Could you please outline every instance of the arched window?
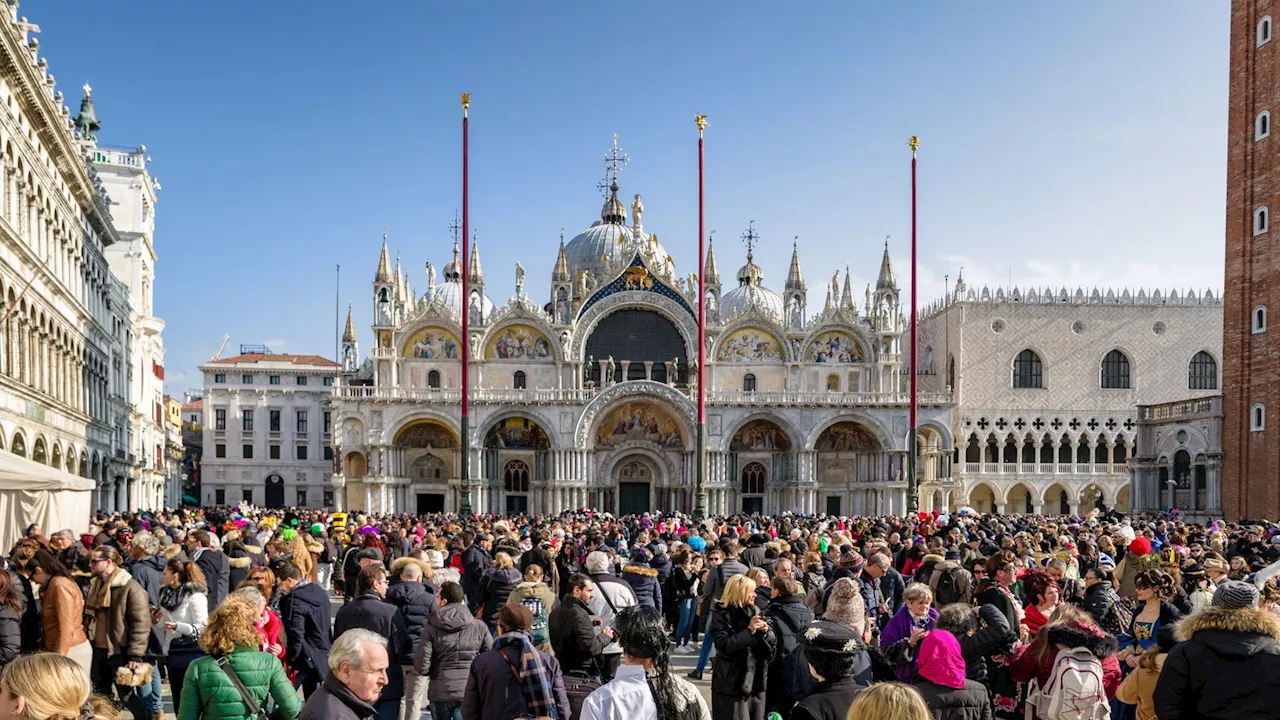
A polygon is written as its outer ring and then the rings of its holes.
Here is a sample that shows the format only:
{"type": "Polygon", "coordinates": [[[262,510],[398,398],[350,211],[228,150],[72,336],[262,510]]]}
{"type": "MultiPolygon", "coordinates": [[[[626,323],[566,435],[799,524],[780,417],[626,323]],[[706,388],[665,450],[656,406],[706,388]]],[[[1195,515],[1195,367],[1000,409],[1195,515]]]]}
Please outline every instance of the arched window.
{"type": "Polygon", "coordinates": [[[513,388],[518,389],[526,389],[527,385],[526,379],[526,375],[524,371],[516,371],[513,376],[513,388]]]}
{"type": "Polygon", "coordinates": [[[1103,359],[1101,369],[1101,387],[1105,389],[1131,389],[1130,366],[1128,358],[1120,350],[1112,350],[1103,359]]]}
{"type": "Polygon", "coordinates": [[[529,490],[529,467],[525,462],[518,460],[512,460],[506,464],[503,474],[504,490],[510,492],[527,493],[529,490]]]}
{"type": "Polygon", "coordinates": [[[1025,349],[1016,356],[1013,368],[1013,388],[1043,388],[1043,376],[1042,363],[1037,353],[1029,349],[1025,349]]]}
{"type": "Polygon", "coordinates": [[[743,392],[756,392],[757,389],[756,378],[754,374],[748,373],[743,376],[743,392]]]}
{"type": "Polygon", "coordinates": [[[436,370],[431,370],[428,374],[428,387],[434,389],[439,389],[441,386],[440,373],[436,370]]]}
{"type": "Polygon", "coordinates": [[[1263,111],[1255,118],[1255,140],[1261,140],[1267,138],[1270,133],[1270,111],[1263,111]]]}
{"type": "Polygon", "coordinates": [[[1264,16],[1258,21],[1256,32],[1256,45],[1259,47],[1269,42],[1272,38],[1272,20],[1270,16],[1264,16]]]}
{"type": "Polygon", "coordinates": [[[767,471],[761,463],[757,462],[752,462],[743,467],[741,474],[741,493],[749,495],[761,495],[765,493],[767,471]]]}
{"type": "Polygon", "coordinates": [[[1258,235],[1267,232],[1269,227],[1269,212],[1266,206],[1258,207],[1254,212],[1254,235],[1258,235]]]}
{"type": "Polygon", "coordinates": [[[1251,406],[1250,417],[1250,430],[1257,432],[1265,429],[1265,407],[1260,402],[1251,406]]]}
{"type": "Polygon", "coordinates": [[[1188,381],[1188,387],[1192,390],[1216,390],[1218,386],[1216,361],[1213,356],[1206,352],[1200,350],[1192,359],[1189,366],[1188,381]]]}
{"type": "Polygon", "coordinates": [[[1252,330],[1253,334],[1259,334],[1265,332],[1267,327],[1267,309],[1264,304],[1255,308],[1252,315],[1252,330]]]}
{"type": "Polygon", "coordinates": [[[839,376],[835,374],[829,374],[826,381],[828,391],[837,392],[840,390],[840,383],[839,376]]]}
{"type": "MultiPolygon", "coordinates": [[[[410,476],[420,480],[439,480],[445,478],[445,460],[431,454],[426,454],[414,461],[410,468],[410,476]]],[[[360,469],[359,476],[363,476],[365,471],[360,469]]]]}

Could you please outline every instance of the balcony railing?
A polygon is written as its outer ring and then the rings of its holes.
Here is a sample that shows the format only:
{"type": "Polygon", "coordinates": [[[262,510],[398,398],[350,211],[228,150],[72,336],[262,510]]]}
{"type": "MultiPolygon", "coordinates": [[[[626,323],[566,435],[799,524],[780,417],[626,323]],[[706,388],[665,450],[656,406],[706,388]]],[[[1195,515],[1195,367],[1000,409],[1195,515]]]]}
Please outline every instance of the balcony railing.
{"type": "Polygon", "coordinates": [[[1052,463],[1044,463],[964,462],[962,472],[969,475],[982,474],[1021,474],[1068,475],[1072,474],[1087,475],[1123,475],[1127,473],[1127,466],[1123,463],[1116,463],[1111,468],[1105,463],[1056,464],[1052,463]]]}
{"type": "MultiPolygon", "coordinates": [[[[716,390],[707,392],[707,402],[717,405],[736,405],[759,406],[794,405],[841,406],[856,405],[905,405],[909,403],[909,393],[801,391],[753,392],[716,390]]],[[[493,403],[497,404],[526,402],[579,404],[588,402],[601,392],[598,388],[581,389],[567,388],[538,388],[534,389],[480,389],[472,392],[471,401],[478,404],[493,403]]],[[[345,386],[337,388],[336,394],[339,398],[349,400],[416,400],[453,404],[461,402],[461,391],[457,389],[345,386]]],[[[951,403],[950,393],[925,393],[920,395],[920,404],[931,405],[951,403]]],[[[691,388],[678,388],[679,392],[692,399],[691,388]]]]}

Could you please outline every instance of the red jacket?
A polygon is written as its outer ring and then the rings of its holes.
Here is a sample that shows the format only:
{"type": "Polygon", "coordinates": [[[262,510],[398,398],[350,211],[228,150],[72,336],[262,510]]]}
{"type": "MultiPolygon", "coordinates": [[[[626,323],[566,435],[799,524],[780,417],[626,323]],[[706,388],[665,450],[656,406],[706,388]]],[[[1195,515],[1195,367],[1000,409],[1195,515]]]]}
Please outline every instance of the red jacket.
{"type": "MultiPolygon", "coordinates": [[[[1056,646],[1083,647],[1098,657],[1104,674],[1103,683],[1108,700],[1113,699],[1122,681],[1120,666],[1116,658],[1117,644],[1114,638],[1094,626],[1078,623],[1071,623],[1066,625],[1046,626],[1042,631],[1048,634],[1048,640],[1056,646]]],[[[1034,642],[1021,650],[1010,666],[1011,675],[1017,682],[1026,682],[1035,677],[1042,688],[1048,683],[1058,654],[1057,648],[1045,663],[1037,663],[1034,642]]]]}

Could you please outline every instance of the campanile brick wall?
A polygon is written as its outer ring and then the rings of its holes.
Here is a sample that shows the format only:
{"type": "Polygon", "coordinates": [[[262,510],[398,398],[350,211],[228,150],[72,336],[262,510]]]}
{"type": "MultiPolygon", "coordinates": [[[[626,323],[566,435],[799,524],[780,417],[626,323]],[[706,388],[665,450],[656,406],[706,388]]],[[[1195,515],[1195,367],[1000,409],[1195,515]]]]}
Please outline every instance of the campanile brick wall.
{"type": "Polygon", "coordinates": [[[1273,124],[1280,116],[1280,42],[1275,21],[1280,19],[1280,0],[1232,0],[1230,41],[1225,283],[1223,356],[1224,426],[1223,508],[1228,519],[1251,518],[1280,519],[1280,279],[1275,276],[1280,267],[1280,154],[1280,133],[1273,127],[1269,138],[1255,141],[1255,119],[1262,111],[1271,111],[1273,124]],[[1253,212],[1261,205],[1270,208],[1269,232],[1254,236],[1253,212]],[[1263,334],[1252,333],[1251,313],[1260,304],[1268,307],[1268,328],[1263,334]],[[1266,427],[1262,432],[1250,431],[1250,407],[1262,402],[1266,409],[1266,427]],[[1256,28],[1264,16],[1272,17],[1272,39],[1259,47],[1256,28]]]}

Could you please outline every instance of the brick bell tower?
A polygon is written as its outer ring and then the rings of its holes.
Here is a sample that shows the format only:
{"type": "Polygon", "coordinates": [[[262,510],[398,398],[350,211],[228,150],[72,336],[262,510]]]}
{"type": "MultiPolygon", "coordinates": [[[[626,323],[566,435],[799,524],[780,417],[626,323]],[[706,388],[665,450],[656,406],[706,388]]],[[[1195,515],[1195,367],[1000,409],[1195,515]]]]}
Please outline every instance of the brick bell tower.
{"type": "Polygon", "coordinates": [[[1280,116],[1280,40],[1275,37],[1280,4],[1271,0],[1231,0],[1225,278],[1223,358],[1224,424],[1223,432],[1224,468],[1222,495],[1224,513],[1229,520],[1244,518],[1280,519],[1280,275],[1280,217],[1273,214],[1280,211],[1280,136],[1272,126],[1280,116]]]}

